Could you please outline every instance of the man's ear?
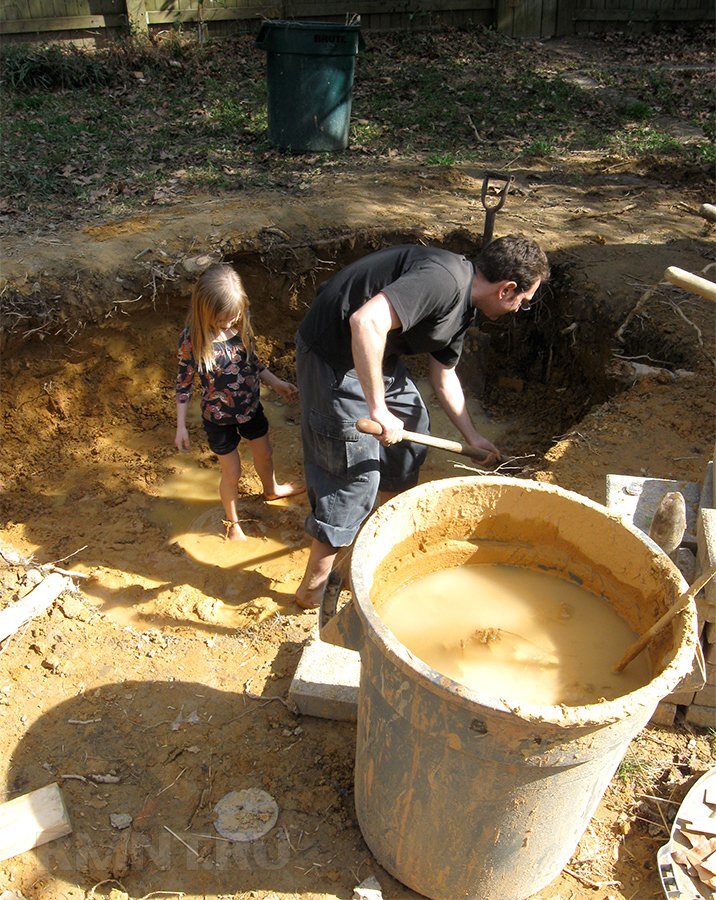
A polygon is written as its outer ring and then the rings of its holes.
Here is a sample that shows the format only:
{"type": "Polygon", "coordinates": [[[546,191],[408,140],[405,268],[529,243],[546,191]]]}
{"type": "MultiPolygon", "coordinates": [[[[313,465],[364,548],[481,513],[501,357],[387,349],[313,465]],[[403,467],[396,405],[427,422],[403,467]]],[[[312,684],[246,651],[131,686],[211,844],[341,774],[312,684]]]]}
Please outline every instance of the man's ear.
{"type": "Polygon", "coordinates": [[[505,280],[498,283],[498,298],[501,300],[505,299],[505,295],[515,290],[518,284],[513,280],[505,280]]]}

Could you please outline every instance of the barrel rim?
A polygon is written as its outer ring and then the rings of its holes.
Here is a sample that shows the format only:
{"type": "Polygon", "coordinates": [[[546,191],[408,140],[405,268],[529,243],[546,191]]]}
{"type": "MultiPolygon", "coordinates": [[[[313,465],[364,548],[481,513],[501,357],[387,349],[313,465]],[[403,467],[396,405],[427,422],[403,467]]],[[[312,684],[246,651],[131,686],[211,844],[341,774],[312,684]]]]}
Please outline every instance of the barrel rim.
{"type": "Polygon", "coordinates": [[[690,586],[659,546],[639,529],[610,512],[608,508],[578,493],[547,483],[511,477],[478,475],[445,478],[420,484],[396,496],[377,509],[364,524],[355,542],[351,560],[351,583],[355,607],[364,627],[364,636],[379,644],[387,657],[400,667],[408,667],[421,685],[434,693],[447,694],[447,698],[459,704],[477,705],[498,715],[517,716],[527,721],[570,728],[602,726],[629,717],[648,707],[654,709],[692,669],[698,637],[696,605],[692,599],[684,613],[675,618],[677,649],[659,673],[640,689],[603,702],[579,706],[520,704],[510,705],[498,698],[479,693],[432,668],[409,651],[384,624],[369,596],[369,590],[359,569],[362,557],[361,549],[375,534],[394,507],[441,487],[476,483],[546,493],[562,497],[607,518],[630,533],[664,564],[665,573],[680,581],[680,594],[690,586]]]}

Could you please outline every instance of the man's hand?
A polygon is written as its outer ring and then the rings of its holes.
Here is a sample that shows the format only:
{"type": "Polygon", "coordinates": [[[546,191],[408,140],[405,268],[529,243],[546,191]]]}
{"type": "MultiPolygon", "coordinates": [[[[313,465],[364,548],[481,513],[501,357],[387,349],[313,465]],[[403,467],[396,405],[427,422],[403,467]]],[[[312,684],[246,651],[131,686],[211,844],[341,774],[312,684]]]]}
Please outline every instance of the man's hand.
{"type": "Polygon", "coordinates": [[[376,422],[382,427],[383,431],[381,435],[377,435],[377,439],[385,446],[390,446],[401,441],[403,437],[403,433],[404,423],[386,408],[371,413],[371,419],[376,422]]]}
{"type": "Polygon", "coordinates": [[[493,465],[501,460],[501,454],[498,448],[488,440],[478,435],[478,437],[470,442],[470,446],[483,450],[489,454],[484,461],[484,465],[493,465]]]}

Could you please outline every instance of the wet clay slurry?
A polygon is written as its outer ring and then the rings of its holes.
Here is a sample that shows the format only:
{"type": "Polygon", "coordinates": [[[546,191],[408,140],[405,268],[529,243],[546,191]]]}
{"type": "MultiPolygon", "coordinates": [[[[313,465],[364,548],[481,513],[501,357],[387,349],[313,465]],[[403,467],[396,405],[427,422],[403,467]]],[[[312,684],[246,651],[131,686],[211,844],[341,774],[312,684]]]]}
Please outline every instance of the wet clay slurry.
{"type": "Polygon", "coordinates": [[[380,616],[393,633],[413,653],[437,671],[477,691],[514,703],[585,705],[624,695],[648,683],[650,676],[648,661],[643,657],[620,676],[610,670],[619,652],[633,640],[634,634],[605,601],[569,581],[515,566],[474,565],[445,568],[407,584],[381,607],[380,616]]]}

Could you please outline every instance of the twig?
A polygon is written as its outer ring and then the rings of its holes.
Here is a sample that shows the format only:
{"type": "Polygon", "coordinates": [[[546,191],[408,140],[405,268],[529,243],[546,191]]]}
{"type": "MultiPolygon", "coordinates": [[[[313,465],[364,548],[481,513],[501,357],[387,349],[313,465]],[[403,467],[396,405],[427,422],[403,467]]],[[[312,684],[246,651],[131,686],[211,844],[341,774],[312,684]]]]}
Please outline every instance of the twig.
{"type": "Polygon", "coordinates": [[[584,884],[591,887],[598,888],[602,888],[608,886],[621,886],[621,882],[619,881],[608,880],[599,882],[594,881],[583,876],[569,868],[565,867],[563,871],[584,884]]]}
{"type": "Polygon", "coordinates": [[[163,824],[163,828],[166,830],[182,844],[196,856],[199,857],[199,853],[192,847],[167,826],[163,824]]]}
{"type": "Polygon", "coordinates": [[[67,555],[61,558],[42,565],[40,568],[47,566],[53,566],[58,563],[63,562],[69,559],[73,556],[79,553],[88,548],[88,545],[85,545],[67,555]]]}
{"type": "Polygon", "coordinates": [[[167,790],[175,784],[182,776],[186,770],[186,767],[181,770],[179,774],[174,780],[174,781],[159,791],[156,796],[158,796],[167,790]]]}
{"type": "Polygon", "coordinates": [[[99,882],[93,886],[90,892],[87,896],[87,900],[94,900],[95,894],[96,889],[101,886],[106,884],[113,883],[119,885],[122,890],[126,893],[128,893],[125,887],[120,880],[113,878],[109,878],[111,879],[106,879],[99,882]]]}
{"type": "Polygon", "coordinates": [[[693,327],[696,332],[697,338],[703,352],[707,359],[714,365],[716,365],[716,361],[706,352],[701,331],[699,327],[684,314],[679,305],[671,301],[663,301],[672,307],[685,322],[693,327]]]}

